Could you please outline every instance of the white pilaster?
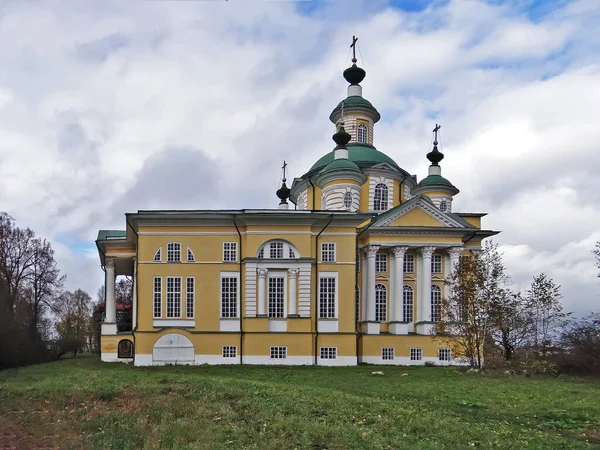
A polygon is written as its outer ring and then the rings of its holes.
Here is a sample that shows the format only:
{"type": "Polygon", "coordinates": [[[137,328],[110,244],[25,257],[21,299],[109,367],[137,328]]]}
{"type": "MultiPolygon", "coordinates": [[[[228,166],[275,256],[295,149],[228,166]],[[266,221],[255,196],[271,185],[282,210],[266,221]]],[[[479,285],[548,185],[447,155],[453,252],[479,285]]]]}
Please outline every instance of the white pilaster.
{"type": "Polygon", "coordinates": [[[298,269],[289,269],[289,315],[293,316],[297,315],[297,279],[299,271],[298,269]]]}
{"type": "MultiPolygon", "coordinates": [[[[403,319],[403,284],[404,275],[403,271],[404,265],[404,258],[408,247],[405,246],[393,247],[394,265],[394,270],[392,282],[393,284],[393,301],[391,302],[392,310],[392,322],[401,322],[403,319]]],[[[392,323],[390,325],[390,333],[395,334],[405,334],[408,332],[408,328],[406,324],[392,323]]]]}
{"type": "Polygon", "coordinates": [[[115,257],[105,257],[105,320],[101,327],[101,333],[104,335],[113,335],[117,333],[116,316],[115,291],[115,257]]]}
{"type": "Polygon", "coordinates": [[[137,268],[137,259],[135,256],[133,259],[133,283],[132,290],[133,288],[132,297],[133,310],[132,313],[132,329],[134,329],[137,325],[137,268]]]}
{"type": "Polygon", "coordinates": [[[380,247],[377,245],[368,245],[365,250],[367,258],[367,266],[366,264],[367,274],[366,278],[367,280],[366,290],[367,296],[367,306],[366,304],[367,318],[366,327],[363,327],[363,331],[369,334],[379,334],[380,328],[379,323],[375,323],[375,296],[376,274],[375,262],[377,253],[380,247]]]}
{"type": "Polygon", "coordinates": [[[266,316],[266,280],[268,269],[258,269],[258,316],[266,316]]]}
{"type": "MultiPolygon", "coordinates": [[[[431,309],[431,259],[432,255],[435,250],[435,247],[424,247],[418,250],[421,257],[421,266],[418,275],[420,279],[419,305],[418,310],[418,322],[425,322],[430,321],[431,309]]],[[[428,332],[431,328],[431,326],[425,326],[417,324],[417,333],[422,334],[429,334],[428,332]]]]}

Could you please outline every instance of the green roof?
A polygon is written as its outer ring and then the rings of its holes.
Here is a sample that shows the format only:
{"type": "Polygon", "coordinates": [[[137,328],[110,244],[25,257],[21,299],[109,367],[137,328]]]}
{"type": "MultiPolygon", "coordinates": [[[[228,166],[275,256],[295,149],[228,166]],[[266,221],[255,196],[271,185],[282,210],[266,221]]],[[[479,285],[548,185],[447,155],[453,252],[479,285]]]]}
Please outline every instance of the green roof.
{"type": "Polygon", "coordinates": [[[97,239],[98,241],[116,239],[122,239],[126,238],[126,231],[124,230],[100,230],[97,239]]]}
{"type": "MultiPolygon", "coordinates": [[[[396,168],[400,169],[393,159],[378,150],[374,147],[369,145],[353,143],[349,143],[347,146],[349,156],[349,160],[356,164],[360,168],[364,168],[383,163],[387,163],[396,168]]],[[[317,161],[311,168],[309,172],[322,168],[330,164],[334,159],[334,152],[329,152],[317,161]]]]}
{"type": "Polygon", "coordinates": [[[452,187],[454,187],[450,181],[439,175],[428,175],[427,177],[422,180],[418,183],[418,186],[431,185],[444,185],[452,187]]]}
{"type": "Polygon", "coordinates": [[[324,172],[336,170],[352,170],[360,172],[360,168],[353,162],[348,159],[335,159],[325,167],[324,172]]]}
{"type": "MultiPolygon", "coordinates": [[[[359,106],[363,106],[372,109],[375,114],[374,120],[377,122],[380,120],[380,114],[377,110],[371,103],[362,96],[350,96],[343,100],[345,107],[359,106]]],[[[342,102],[340,102],[334,109],[330,115],[329,119],[334,122],[333,116],[337,111],[341,110],[342,102]]]]}

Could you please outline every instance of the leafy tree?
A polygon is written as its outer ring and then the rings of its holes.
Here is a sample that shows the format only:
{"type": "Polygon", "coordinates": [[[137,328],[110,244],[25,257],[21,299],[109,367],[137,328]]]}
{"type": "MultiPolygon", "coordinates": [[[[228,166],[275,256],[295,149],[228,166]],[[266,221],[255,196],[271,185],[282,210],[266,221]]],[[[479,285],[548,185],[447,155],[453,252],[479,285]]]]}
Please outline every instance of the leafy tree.
{"type": "Polygon", "coordinates": [[[502,355],[506,361],[510,361],[514,359],[516,351],[526,346],[529,342],[533,327],[532,315],[525,299],[520,293],[510,293],[505,297],[504,301],[494,305],[492,311],[494,326],[491,332],[491,337],[495,345],[501,349],[502,355]]]}
{"type": "Polygon", "coordinates": [[[91,297],[85,292],[80,289],[73,292],[65,291],[57,300],[55,311],[59,319],[56,326],[61,341],[64,345],[65,350],[72,352],[74,356],[86,346],[90,332],[90,317],[92,313],[92,306],[91,297]]]}
{"type": "Polygon", "coordinates": [[[560,286],[555,284],[544,272],[534,277],[530,288],[526,293],[527,306],[532,314],[532,322],[531,339],[533,347],[537,354],[545,357],[549,347],[552,345],[559,335],[560,328],[565,326],[566,320],[570,314],[564,312],[561,302],[562,298],[560,291],[560,286]]]}

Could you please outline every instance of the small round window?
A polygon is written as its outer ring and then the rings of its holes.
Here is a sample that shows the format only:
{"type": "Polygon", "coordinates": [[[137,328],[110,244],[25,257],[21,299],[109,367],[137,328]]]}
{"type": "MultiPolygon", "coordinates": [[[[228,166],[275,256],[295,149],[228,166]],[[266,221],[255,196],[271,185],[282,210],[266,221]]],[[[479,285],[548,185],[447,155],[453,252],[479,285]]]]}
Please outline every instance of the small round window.
{"type": "Polygon", "coordinates": [[[447,204],[446,200],[442,200],[439,207],[442,212],[446,212],[447,210],[447,204]]]}
{"type": "Polygon", "coordinates": [[[343,199],[344,205],[346,208],[350,208],[352,205],[352,196],[351,192],[346,192],[343,199]]]}

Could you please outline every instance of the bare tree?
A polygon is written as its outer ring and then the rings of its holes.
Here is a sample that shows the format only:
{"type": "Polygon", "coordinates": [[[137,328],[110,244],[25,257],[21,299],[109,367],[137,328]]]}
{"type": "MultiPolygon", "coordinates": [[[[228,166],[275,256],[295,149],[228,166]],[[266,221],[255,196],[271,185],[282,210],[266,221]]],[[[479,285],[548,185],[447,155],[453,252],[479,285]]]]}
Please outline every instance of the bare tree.
{"type": "Polygon", "coordinates": [[[90,332],[90,317],[92,313],[92,304],[91,297],[84,291],[80,289],[73,292],[66,291],[59,296],[56,303],[55,311],[59,319],[56,326],[57,331],[66,350],[71,351],[74,356],[85,347],[88,341],[88,336],[90,332]]]}
{"type": "Polygon", "coordinates": [[[532,315],[523,296],[519,293],[509,293],[503,302],[494,305],[492,313],[494,325],[491,332],[491,337],[493,341],[502,351],[502,355],[506,361],[514,360],[515,352],[528,344],[531,336],[533,325],[532,315]]]}
{"type": "Polygon", "coordinates": [[[598,277],[600,277],[600,242],[599,240],[596,244],[595,248],[592,252],[595,258],[595,264],[599,271],[598,273],[598,277]]]}

